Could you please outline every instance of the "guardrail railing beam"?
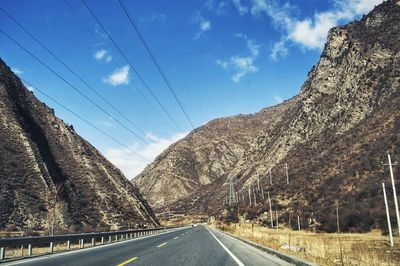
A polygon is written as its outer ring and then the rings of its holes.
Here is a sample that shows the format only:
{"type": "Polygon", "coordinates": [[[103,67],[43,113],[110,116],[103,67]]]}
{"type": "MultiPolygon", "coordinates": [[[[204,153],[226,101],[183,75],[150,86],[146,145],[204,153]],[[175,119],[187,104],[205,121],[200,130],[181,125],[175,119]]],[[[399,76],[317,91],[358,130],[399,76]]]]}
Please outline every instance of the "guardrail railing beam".
{"type": "MultiPolygon", "coordinates": [[[[104,244],[108,236],[108,243],[117,242],[121,240],[126,240],[163,232],[168,228],[162,227],[161,228],[149,229],[133,229],[121,231],[116,231],[97,233],[91,233],[73,234],[49,236],[18,237],[10,238],[0,238],[0,262],[6,259],[6,249],[10,247],[14,248],[24,246],[28,247],[27,255],[32,257],[33,253],[32,250],[33,246],[48,245],[50,253],[54,252],[54,245],[58,243],[66,243],[66,250],[71,250],[71,245],[72,241],[78,241],[78,249],[84,248],[85,240],[89,243],[91,242],[91,246],[96,246],[96,240],[101,239],[101,244],[104,244]]],[[[176,227],[170,227],[169,230],[176,227]]]]}
{"type": "Polygon", "coordinates": [[[5,258],[5,254],[6,248],[5,247],[1,247],[0,250],[0,260],[4,260],[5,258]]]}

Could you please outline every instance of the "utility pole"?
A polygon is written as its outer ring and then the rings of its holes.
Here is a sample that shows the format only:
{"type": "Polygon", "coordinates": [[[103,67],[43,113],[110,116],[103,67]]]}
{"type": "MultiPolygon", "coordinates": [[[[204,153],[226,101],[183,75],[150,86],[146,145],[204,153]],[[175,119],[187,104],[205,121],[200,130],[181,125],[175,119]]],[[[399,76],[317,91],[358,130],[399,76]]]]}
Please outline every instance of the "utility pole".
{"type": "Polygon", "coordinates": [[[251,187],[250,185],[248,189],[249,197],[249,206],[251,206],[251,187]]]}
{"type": "Polygon", "coordinates": [[[290,254],[291,248],[291,240],[290,236],[291,224],[291,220],[292,212],[290,209],[289,214],[289,224],[288,222],[289,226],[288,224],[289,229],[288,234],[288,240],[289,248],[288,250],[290,254]]]}
{"type": "Polygon", "coordinates": [[[230,205],[237,202],[236,198],[236,194],[234,189],[233,178],[230,178],[229,185],[229,205],[230,205]]]}
{"type": "Polygon", "coordinates": [[[286,177],[286,181],[288,185],[289,183],[288,168],[288,164],[286,163],[285,163],[286,177]]]}
{"type": "Polygon", "coordinates": [[[256,189],[253,189],[254,201],[254,205],[256,206],[257,205],[256,194],[256,189]]]}
{"type": "Polygon", "coordinates": [[[272,172],[270,167],[269,171],[270,181],[270,185],[272,185],[273,184],[272,179],[272,172]]]}
{"type": "Polygon", "coordinates": [[[387,153],[388,158],[388,162],[390,171],[392,185],[394,198],[395,207],[397,223],[399,234],[400,237],[400,217],[398,203],[397,197],[395,184],[393,170],[392,165],[391,158],[389,153],[387,153]]]}
{"type": "Polygon", "coordinates": [[[299,217],[299,213],[297,210],[297,216],[298,230],[299,232],[301,229],[300,218],[299,217]]]}
{"type": "Polygon", "coordinates": [[[270,211],[270,218],[271,228],[273,228],[273,222],[272,211],[272,207],[270,195],[269,191],[267,192],[268,194],[269,207],[270,211]]]}
{"type": "Polygon", "coordinates": [[[341,242],[340,233],[339,216],[339,203],[337,199],[336,201],[336,209],[337,225],[337,230],[339,242],[340,254],[341,261],[342,265],[344,264],[343,259],[343,255],[341,242]]]}
{"type": "Polygon", "coordinates": [[[390,217],[388,205],[387,200],[385,188],[385,184],[383,182],[382,184],[383,191],[385,206],[387,219],[389,235],[390,237],[390,246],[393,247],[394,245],[392,231],[390,217]]]}

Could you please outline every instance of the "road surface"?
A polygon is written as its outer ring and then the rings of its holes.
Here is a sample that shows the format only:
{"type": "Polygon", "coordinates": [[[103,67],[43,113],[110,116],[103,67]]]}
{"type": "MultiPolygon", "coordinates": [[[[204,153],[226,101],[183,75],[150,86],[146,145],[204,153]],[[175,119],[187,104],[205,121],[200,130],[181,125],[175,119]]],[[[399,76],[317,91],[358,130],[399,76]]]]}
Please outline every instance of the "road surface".
{"type": "Polygon", "coordinates": [[[92,265],[97,266],[108,265],[106,266],[115,265],[121,266],[128,265],[149,265],[176,266],[205,265],[209,266],[238,265],[292,265],[253,247],[245,243],[220,232],[203,226],[194,227],[176,230],[161,234],[90,248],[79,250],[47,255],[7,263],[4,265],[18,265],[39,266],[54,265],[59,266],[66,265],[82,266],[92,265]]]}

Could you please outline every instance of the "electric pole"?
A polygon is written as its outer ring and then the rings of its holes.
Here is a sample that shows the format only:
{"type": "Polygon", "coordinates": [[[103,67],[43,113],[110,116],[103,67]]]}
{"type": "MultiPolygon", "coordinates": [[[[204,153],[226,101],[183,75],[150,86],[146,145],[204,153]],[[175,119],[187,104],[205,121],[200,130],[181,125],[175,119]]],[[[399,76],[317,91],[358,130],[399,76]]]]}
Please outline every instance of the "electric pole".
{"type": "Polygon", "coordinates": [[[392,165],[391,158],[389,153],[387,153],[388,158],[388,162],[390,171],[392,186],[394,198],[395,208],[396,213],[397,223],[399,234],[400,237],[400,217],[398,203],[396,191],[394,176],[393,171],[392,165]]]}
{"type": "Polygon", "coordinates": [[[339,242],[340,254],[341,260],[342,266],[343,264],[343,255],[341,242],[340,233],[339,216],[339,203],[337,199],[336,202],[336,214],[337,220],[336,218],[337,222],[337,230],[339,242]]]}
{"type": "Polygon", "coordinates": [[[269,171],[270,181],[270,185],[272,185],[273,184],[272,179],[272,172],[270,167],[269,171]]]}
{"type": "Polygon", "coordinates": [[[273,228],[273,222],[272,211],[272,207],[270,195],[269,191],[267,192],[268,194],[269,207],[270,211],[270,218],[271,228],[273,228]]]}
{"type": "Polygon", "coordinates": [[[256,189],[253,189],[254,201],[254,206],[258,205],[257,204],[256,195],[256,189]]]}
{"type": "Polygon", "coordinates": [[[237,202],[236,199],[236,194],[234,189],[233,178],[230,178],[229,185],[229,205],[230,205],[237,202]]]}
{"type": "Polygon", "coordinates": [[[288,164],[286,163],[285,163],[286,177],[286,181],[288,185],[289,183],[288,168],[288,164]]]}
{"type": "Polygon", "coordinates": [[[279,221],[278,210],[276,210],[276,229],[278,230],[279,225],[279,221]]]}
{"type": "Polygon", "coordinates": [[[385,184],[383,182],[382,184],[383,191],[385,206],[387,219],[389,235],[390,239],[390,246],[393,247],[394,245],[392,231],[390,217],[388,205],[387,200],[385,188],[385,184]]]}
{"type": "Polygon", "coordinates": [[[299,217],[299,213],[297,210],[297,216],[298,230],[299,232],[301,229],[300,218],[299,217]]]}
{"type": "Polygon", "coordinates": [[[251,206],[251,188],[250,184],[248,189],[249,199],[249,206],[251,206]]]}

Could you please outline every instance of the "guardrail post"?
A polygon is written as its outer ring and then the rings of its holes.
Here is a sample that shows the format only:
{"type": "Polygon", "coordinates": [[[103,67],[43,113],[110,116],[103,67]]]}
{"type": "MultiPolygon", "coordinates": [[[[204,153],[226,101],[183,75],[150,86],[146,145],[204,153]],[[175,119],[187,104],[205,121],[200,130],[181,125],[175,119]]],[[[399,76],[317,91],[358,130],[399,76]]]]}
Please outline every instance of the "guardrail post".
{"type": "Polygon", "coordinates": [[[123,240],[123,236],[124,236],[122,233],[120,239],[123,240]]]}
{"type": "Polygon", "coordinates": [[[126,240],[130,238],[129,237],[128,232],[125,237],[126,240]]]}
{"type": "Polygon", "coordinates": [[[81,239],[79,241],[79,248],[83,248],[84,246],[84,241],[85,240],[81,239]]]}
{"type": "Polygon", "coordinates": [[[67,242],[67,250],[70,250],[71,248],[71,243],[69,239],[67,242]]]}
{"type": "Polygon", "coordinates": [[[52,242],[50,242],[49,251],[51,254],[54,250],[54,243],[52,242]]]}
{"type": "Polygon", "coordinates": [[[115,240],[117,243],[118,239],[118,235],[115,235],[115,240]]]}
{"type": "Polygon", "coordinates": [[[101,239],[101,243],[103,246],[104,242],[104,236],[102,236],[101,239]]]}
{"type": "Polygon", "coordinates": [[[4,260],[5,259],[5,255],[6,247],[1,247],[0,250],[0,260],[4,260]]]}
{"type": "Polygon", "coordinates": [[[32,254],[32,244],[28,244],[28,256],[31,256],[32,254]]]}
{"type": "Polygon", "coordinates": [[[97,238],[92,238],[92,242],[91,240],[92,244],[92,247],[95,246],[95,239],[97,238]]]}
{"type": "Polygon", "coordinates": [[[130,234],[130,238],[133,238],[133,234],[131,232],[130,234]]]}
{"type": "Polygon", "coordinates": [[[107,242],[111,243],[112,241],[112,236],[109,236],[109,241],[107,242]]]}

